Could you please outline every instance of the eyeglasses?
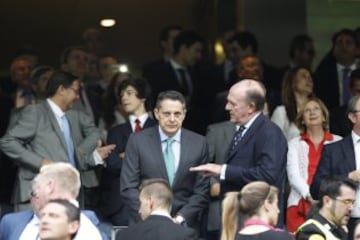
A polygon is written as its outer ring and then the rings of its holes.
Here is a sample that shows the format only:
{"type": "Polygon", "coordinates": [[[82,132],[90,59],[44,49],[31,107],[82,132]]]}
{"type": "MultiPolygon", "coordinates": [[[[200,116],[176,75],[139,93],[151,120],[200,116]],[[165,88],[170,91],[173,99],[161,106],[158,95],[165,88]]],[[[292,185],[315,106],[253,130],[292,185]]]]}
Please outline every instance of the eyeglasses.
{"type": "Polygon", "coordinates": [[[347,199],[335,198],[335,200],[339,201],[348,206],[354,205],[355,204],[355,200],[353,199],[347,199]]]}

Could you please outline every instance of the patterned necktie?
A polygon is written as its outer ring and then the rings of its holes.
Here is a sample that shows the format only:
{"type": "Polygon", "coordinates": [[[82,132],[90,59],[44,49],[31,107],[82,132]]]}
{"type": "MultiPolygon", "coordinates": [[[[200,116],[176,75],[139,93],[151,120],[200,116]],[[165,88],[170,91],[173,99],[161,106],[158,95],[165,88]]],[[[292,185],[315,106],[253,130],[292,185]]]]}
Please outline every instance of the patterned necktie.
{"type": "Polygon", "coordinates": [[[164,156],[167,173],[170,185],[172,186],[175,175],[175,159],[174,154],[172,149],[172,145],[175,141],[175,139],[169,138],[166,141],[166,145],[164,153],[164,156]]]}
{"type": "Polygon", "coordinates": [[[136,133],[141,131],[141,127],[140,123],[141,123],[139,119],[135,119],[135,125],[134,132],[136,133]]]}
{"type": "Polygon", "coordinates": [[[346,67],[342,69],[342,85],[343,89],[342,94],[343,104],[347,104],[349,99],[350,99],[350,88],[349,83],[350,85],[350,79],[349,74],[351,70],[351,69],[346,67]]]}
{"type": "Polygon", "coordinates": [[[71,134],[69,123],[67,118],[65,114],[61,118],[63,130],[63,134],[65,139],[67,149],[68,159],[70,163],[74,166],[76,166],[75,163],[74,151],[74,147],[72,139],[71,134]]]}
{"type": "Polygon", "coordinates": [[[231,150],[232,152],[240,141],[242,137],[242,134],[245,129],[245,126],[243,125],[241,125],[235,134],[235,135],[232,142],[231,150]]]}

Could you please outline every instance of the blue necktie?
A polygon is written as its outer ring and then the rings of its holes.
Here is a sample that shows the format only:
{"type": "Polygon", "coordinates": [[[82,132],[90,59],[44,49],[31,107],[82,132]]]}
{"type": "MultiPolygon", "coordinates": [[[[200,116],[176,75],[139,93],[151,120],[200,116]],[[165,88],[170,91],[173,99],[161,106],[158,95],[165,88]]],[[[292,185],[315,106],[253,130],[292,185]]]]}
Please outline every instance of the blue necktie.
{"type": "Polygon", "coordinates": [[[170,138],[169,137],[166,141],[166,145],[164,153],[164,156],[167,173],[170,185],[172,185],[174,180],[175,174],[175,159],[174,154],[172,149],[172,145],[175,141],[174,139],[170,138]]]}
{"type": "Polygon", "coordinates": [[[351,69],[346,67],[342,69],[342,85],[343,89],[342,94],[343,104],[347,104],[350,98],[350,79],[349,74],[351,70],[351,69]]]}
{"type": "Polygon", "coordinates": [[[76,166],[75,164],[74,151],[74,147],[71,135],[69,123],[67,118],[65,114],[61,118],[63,130],[63,134],[65,139],[67,149],[68,159],[70,163],[74,166],[76,166]]]}

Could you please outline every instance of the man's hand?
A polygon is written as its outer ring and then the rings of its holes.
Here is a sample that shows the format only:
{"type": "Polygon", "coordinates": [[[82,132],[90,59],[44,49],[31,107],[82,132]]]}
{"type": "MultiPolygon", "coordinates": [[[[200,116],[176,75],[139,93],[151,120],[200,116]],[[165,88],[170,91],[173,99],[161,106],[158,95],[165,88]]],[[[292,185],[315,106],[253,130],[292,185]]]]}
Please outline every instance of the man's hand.
{"type": "Polygon", "coordinates": [[[98,145],[97,150],[99,154],[103,160],[107,158],[112,151],[116,146],[115,144],[105,145],[106,146],[101,146],[101,141],[99,141],[98,145]]]}
{"type": "Polygon", "coordinates": [[[119,158],[124,159],[125,155],[125,152],[122,152],[118,154],[119,158]]]}
{"type": "Polygon", "coordinates": [[[53,161],[49,159],[43,159],[41,160],[41,164],[40,168],[45,165],[53,163],[53,161]]]}
{"type": "Polygon", "coordinates": [[[196,166],[198,167],[192,167],[191,166],[190,171],[195,172],[199,172],[203,174],[203,175],[208,177],[211,176],[220,176],[222,167],[222,165],[210,163],[207,163],[207,164],[196,166]]]}
{"type": "Polygon", "coordinates": [[[220,183],[217,182],[213,184],[210,187],[210,196],[213,197],[218,197],[220,194],[220,183]]]}
{"type": "Polygon", "coordinates": [[[360,182],[360,170],[355,170],[351,172],[348,174],[348,176],[349,178],[357,182],[360,182]]]}

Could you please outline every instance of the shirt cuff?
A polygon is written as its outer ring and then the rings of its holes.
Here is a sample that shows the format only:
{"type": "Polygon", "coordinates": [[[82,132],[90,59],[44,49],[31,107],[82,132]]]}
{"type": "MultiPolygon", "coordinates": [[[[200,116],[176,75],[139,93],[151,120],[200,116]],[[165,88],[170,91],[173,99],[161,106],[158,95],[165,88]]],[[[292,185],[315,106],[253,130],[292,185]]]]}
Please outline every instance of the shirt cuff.
{"type": "Polygon", "coordinates": [[[104,165],[105,163],[101,157],[98,151],[99,150],[94,150],[93,155],[95,165],[104,165]]]}
{"type": "Polygon", "coordinates": [[[225,177],[227,165],[225,164],[223,164],[221,170],[220,176],[220,180],[225,180],[225,177]]]}

